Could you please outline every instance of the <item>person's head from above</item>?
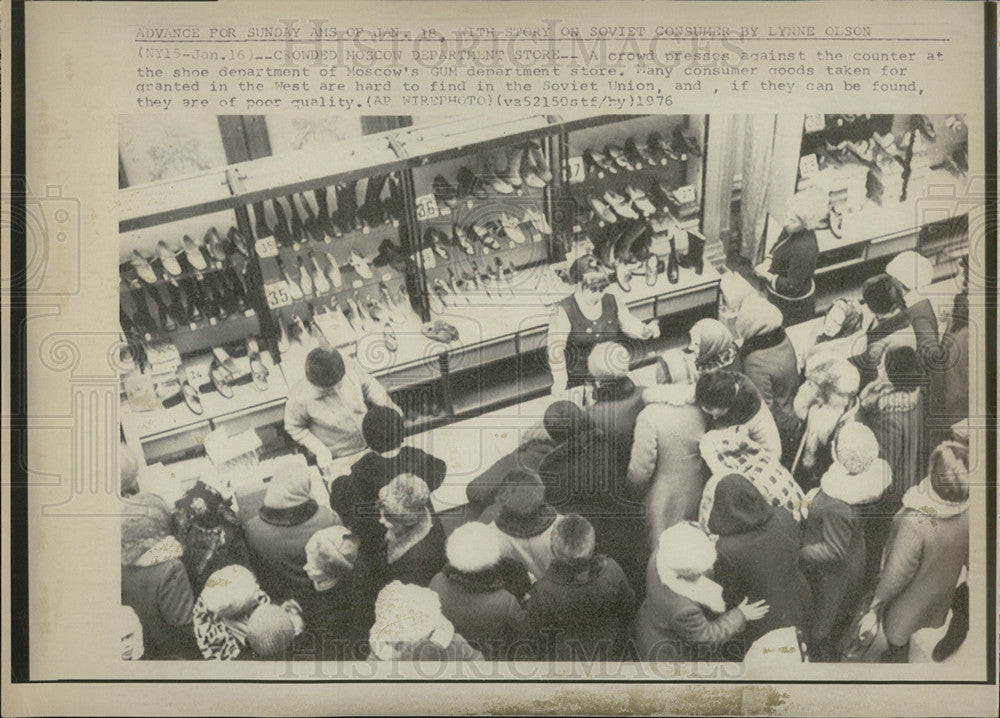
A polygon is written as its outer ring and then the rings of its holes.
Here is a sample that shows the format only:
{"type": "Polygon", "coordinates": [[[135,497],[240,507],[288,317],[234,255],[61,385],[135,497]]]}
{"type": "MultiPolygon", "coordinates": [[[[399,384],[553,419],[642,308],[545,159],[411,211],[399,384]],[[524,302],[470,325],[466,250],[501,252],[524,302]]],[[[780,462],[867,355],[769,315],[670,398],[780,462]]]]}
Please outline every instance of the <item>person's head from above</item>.
{"type": "Polygon", "coordinates": [[[222,619],[237,620],[247,618],[259,602],[260,590],[256,577],[249,569],[239,565],[230,565],[216,571],[208,577],[200,597],[205,609],[222,619]]]}
{"type": "Polygon", "coordinates": [[[256,658],[263,659],[274,659],[282,657],[295,638],[296,629],[294,619],[283,607],[273,604],[263,604],[256,607],[247,620],[246,629],[246,641],[254,653],[256,658]]]}
{"type": "Polygon", "coordinates": [[[656,383],[661,384],[690,385],[695,383],[697,378],[697,370],[694,364],[693,357],[690,353],[678,348],[665,350],[656,361],[656,383]]]}
{"type": "Polygon", "coordinates": [[[579,302],[586,306],[595,306],[600,303],[605,290],[610,284],[610,279],[607,272],[602,268],[599,262],[595,257],[588,255],[579,258],[573,262],[568,271],[569,277],[574,286],[574,292],[579,302]]]}
{"type": "Polygon", "coordinates": [[[656,564],[658,575],[665,584],[676,578],[687,581],[694,581],[710,572],[714,565],[717,557],[715,545],[709,536],[695,523],[688,521],[682,521],[664,530],[659,537],[656,558],[656,564]]]}
{"type": "Polygon", "coordinates": [[[346,368],[343,358],[338,350],[318,347],[309,352],[306,358],[305,375],[308,382],[314,387],[324,393],[333,391],[340,383],[346,372],[346,368]]]}
{"type": "Polygon", "coordinates": [[[695,401],[702,411],[717,420],[725,416],[735,404],[739,393],[739,375],[733,372],[723,371],[710,371],[702,375],[697,381],[695,391],[695,401]]]}
{"type": "Polygon", "coordinates": [[[735,343],[732,334],[726,325],[715,319],[705,318],[697,321],[689,331],[689,338],[688,351],[695,356],[697,361],[701,363],[723,355],[733,347],[735,343]]]}
{"type": "Polygon", "coordinates": [[[885,377],[894,388],[903,391],[913,391],[923,386],[925,377],[915,350],[908,346],[889,347],[883,354],[883,365],[885,377]]]}
{"type": "Polygon", "coordinates": [[[397,476],[379,490],[378,506],[380,523],[388,529],[403,530],[419,524],[429,516],[431,504],[430,491],[425,481],[416,475],[405,473],[397,476]]]}
{"type": "Polygon", "coordinates": [[[620,384],[628,378],[631,358],[629,350],[621,344],[616,342],[602,342],[593,347],[588,357],[588,371],[592,385],[596,388],[607,387],[620,384]]]}
{"type": "Polygon", "coordinates": [[[273,471],[273,475],[265,490],[263,506],[268,509],[278,510],[291,509],[302,505],[312,500],[311,493],[311,477],[308,465],[303,461],[302,457],[290,456],[276,462],[273,471]]]}
{"type": "Polygon", "coordinates": [[[917,290],[925,287],[932,283],[934,274],[934,269],[932,261],[913,250],[907,250],[896,255],[887,265],[885,272],[897,280],[905,290],[917,290]]]}
{"type": "Polygon", "coordinates": [[[133,563],[158,544],[174,534],[176,527],[173,511],[159,495],[147,492],[141,492],[127,499],[121,518],[121,560],[123,565],[129,565],[133,563]]]}
{"type": "Polygon", "coordinates": [[[543,419],[543,427],[553,442],[558,443],[572,439],[593,426],[590,419],[580,406],[568,400],[558,400],[549,405],[545,412],[543,419]]]}
{"type": "Polygon", "coordinates": [[[821,336],[830,339],[836,339],[853,334],[861,329],[863,321],[863,314],[861,306],[857,300],[848,298],[837,298],[827,310],[824,316],[822,325],[821,336]]]}
{"type": "Polygon", "coordinates": [[[745,298],[741,305],[734,322],[734,330],[737,340],[741,343],[752,337],[774,331],[780,328],[783,322],[783,315],[778,308],[766,300],[756,295],[745,298]]]}
{"type": "Polygon", "coordinates": [[[740,473],[729,473],[721,478],[714,487],[714,496],[708,513],[707,528],[712,534],[720,536],[742,533],[753,530],[767,523],[773,513],[773,508],[750,480],[740,473]]]}
{"type": "Polygon", "coordinates": [[[848,474],[855,476],[865,473],[879,457],[880,449],[876,436],[866,425],[855,421],[849,421],[837,430],[831,445],[831,454],[834,460],[842,466],[848,474]]]}
{"type": "Polygon", "coordinates": [[[404,423],[402,415],[394,409],[380,405],[375,405],[369,408],[362,422],[362,435],[370,449],[376,453],[387,454],[394,452],[400,448],[403,442],[404,432],[404,423]]]}
{"type": "Polygon", "coordinates": [[[554,524],[550,541],[554,558],[565,563],[576,564],[586,563],[593,558],[595,546],[595,532],[593,527],[587,519],[577,514],[568,514],[554,524]]]}
{"type": "Polygon", "coordinates": [[[478,521],[471,521],[456,528],[447,539],[446,548],[446,556],[450,566],[461,573],[472,574],[490,570],[501,561],[501,547],[499,537],[496,529],[478,521]]]}
{"type": "Polygon", "coordinates": [[[545,486],[540,476],[533,472],[516,470],[508,473],[505,477],[496,498],[501,514],[519,517],[527,517],[535,515],[545,504],[545,486]]]}
{"type": "Polygon", "coordinates": [[[384,660],[400,657],[401,652],[428,641],[446,648],[454,638],[454,626],[443,616],[439,595],[431,589],[394,580],[379,591],[374,607],[375,621],[369,632],[370,644],[377,658],[384,660]]]}
{"type": "Polygon", "coordinates": [[[818,406],[846,409],[860,388],[860,375],[857,368],[847,359],[830,351],[823,350],[814,352],[807,358],[804,373],[804,381],[797,392],[792,406],[799,418],[805,419],[811,407],[818,406]]]}
{"type": "Polygon", "coordinates": [[[938,445],[932,452],[930,457],[928,471],[931,487],[940,498],[948,502],[959,503],[966,501],[969,496],[969,448],[963,444],[952,441],[945,441],[938,445]]]}
{"type": "Polygon", "coordinates": [[[865,281],[862,288],[862,296],[865,303],[872,312],[879,316],[885,316],[893,314],[905,308],[901,286],[896,279],[887,274],[880,274],[865,281]]]}
{"type": "Polygon", "coordinates": [[[360,545],[359,541],[346,526],[332,526],[317,531],[309,539],[305,548],[307,561],[304,567],[307,574],[313,582],[314,588],[320,592],[329,590],[352,571],[358,556],[360,545]]]}
{"type": "Polygon", "coordinates": [[[137,479],[139,468],[138,460],[134,453],[123,443],[119,444],[119,458],[121,497],[126,498],[136,495],[140,491],[137,479]]]}
{"type": "Polygon", "coordinates": [[[792,233],[804,230],[811,230],[820,227],[828,217],[829,209],[829,201],[827,193],[812,189],[793,194],[785,204],[785,217],[783,225],[786,232],[792,233]]]}

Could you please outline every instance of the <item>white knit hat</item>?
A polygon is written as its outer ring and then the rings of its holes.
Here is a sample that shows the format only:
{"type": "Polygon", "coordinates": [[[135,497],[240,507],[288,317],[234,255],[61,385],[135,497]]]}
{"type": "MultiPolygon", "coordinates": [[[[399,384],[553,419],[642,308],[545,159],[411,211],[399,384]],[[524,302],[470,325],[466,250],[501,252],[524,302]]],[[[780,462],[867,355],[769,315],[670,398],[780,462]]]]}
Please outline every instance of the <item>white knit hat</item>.
{"type": "Polygon", "coordinates": [[[680,522],[663,531],[659,538],[656,562],[658,574],[662,582],[667,583],[676,575],[696,576],[706,574],[713,566],[717,558],[715,544],[703,530],[692,522],[680,522]]]}
{"type": "Polygon", "coordinates": [[[456,528],[449,536],[446,547],[446,554],[449,564],[458,571],[469,573],[481,571],[495,566],[501,559],[501,549],[498,535],[495,528],[473,520],[456,528]]]}
{"type": "Polygon", "coordinates": [[[909,290],[916,290],[927,286],[933,281],[934,271],[933,263],[929,259],[914,251],[908,250],[898,254],[890,261],[886,267],[885,273],[895,278],[909,290]]]}
{"type": "Polygon", "coordinates": [[[254,574],[247,568],[234,564],[218,570],[209,576],[201,593],[201,599],[206,609],[219,617],[230,617],[256,603],[260,589],[254,574]]]}

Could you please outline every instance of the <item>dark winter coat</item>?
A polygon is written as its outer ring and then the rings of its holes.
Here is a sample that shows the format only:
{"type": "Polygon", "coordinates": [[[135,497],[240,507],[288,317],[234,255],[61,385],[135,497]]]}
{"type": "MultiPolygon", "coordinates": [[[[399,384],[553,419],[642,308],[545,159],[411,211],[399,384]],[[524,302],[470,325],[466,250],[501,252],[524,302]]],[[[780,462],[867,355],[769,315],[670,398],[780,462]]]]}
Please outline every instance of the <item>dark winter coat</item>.
{"type": "Polygon", "coordinates": [[[446,535],[440,522],[434,517],[429,533],[392,563],[386,563],[383,586],[397,579],[405,584],[412,584],[427,587],[436,574],[442,569],[446,562],[445,553],[446,535]]]}
{"type": "Polygon", "coordinates": [[[466,495],[470,504],[477,509],[484,509],[492,504],[507,475],[512,472],[519,471],[537,474],[542,462],[557,444],[549,438],[535,437],[524,442],[514,451],[503,456],[466,486],[466,495]]]}
{"type": "Polygon", "coordinates": [[[743,373],[759,391],[762,399],[770,410],[782,440],[783,454],[787,456],[790,451],[794,456],[794,445],[800,422],[794,411],[793,403],[800,384],[800,379],[794,347],[781,327],[774,330],[747,338],[741,348],[743,360],[743,373]]]}
{"type": "Polygon", "coordinates": [[[636,619],[636,640],[640,661],[677,662],[739,660],[742,654],[730,652],[731,640],[745,628],[746,620],[742,612],[734,608],[719,614],[687,597],[680,595],[664,585],[659,576],[655,553],[650,559],[647,567],[646,594],[636,619]]]}
{"type": "Polygon", "coordinates": [[[290,598],[300,602],[307,627],[322,620],[324,597],[315,588],[304,567],[307,561],[305,545],[316,531],[341,524],[339,516],[327,507],[317,505],[315,501],[310,500],[293,508],[279,509],[263,506],[255,517],[246,524],[247,541],[252,553],[258,579],[262,589],[278,604],[290,598]]]}
{"type": "Polygon", "coordinates": [[[811,230],[802,230],[790,233],[783,229],[778,238],[771,253],[771,271],[776,277],[773,288],[779,294],[791,299],[802,297],[809,292],[819,257],[819,250],[815,232],[811,230]]]}
{"type": "Polygon", "coordinates": [[[634,598],[634,594],[618,564],[610,557],[598,555],[584,564],[571,564],[557,560],[553,561],[547,574],[532,586],[527,610],[530,634],[539,660],[569,661],[574,660],[622,660],[625,651],[634,598]]]}
{"type": "Polygon", "coordinates": [[[196,659],[201,657],[194,638],[192,613],[194,600],[184,565],[177,557],[147,566],[123,565],[121,571],[121,602],[135,610],[143,629],[144,659],[196,659]]]}
{"type": "Polygon", "coordinates": [[[527,592],[530,585],[525,568],[507,558],[497,566],[475,573],[462,572],[448,565],[432,579],[429,587],[439,595],[443,614],[472,647],[491,660],[504,660],[514,655],[510,651],[514,642],[523,635],[526,627],[526,614],[519,601],[527,592]]]}
{"type": "Polygon", "coordinates": [[[771,507],[757,489],[744,477],[733,475],[722,479],[716,487],[715,498],[708,523],[709,530],[720,537],[716,543],[717,559],[713,578],[723,587],[723,597],[727,606],[737,606],[744,597],[752,602],[764,599],[771,609],[764,618],[750,623],[737,639],[743,652],[756,640],[772,630],[789,626],[807,630],[811,604],[811,595],[809,585],[799,567],[800,530],[791,513],[782,507],[771,507]]]}
{"type": "Polygon", "coordinates": [[[330,506],[341,518],[365,547],[378,545],[385,533],[384,529],[379,523],[377,504],[379,490],[400,474],[407,473],[415,475],[424,480],[431,492],[436,490],[444,480],[447,467],[445,462],[415,447],[403,446],[397,455],[387,458],[373,452],[364,455],[352,466],[349,474],[339,477],[332,483],[330,493],[330,506]]]}

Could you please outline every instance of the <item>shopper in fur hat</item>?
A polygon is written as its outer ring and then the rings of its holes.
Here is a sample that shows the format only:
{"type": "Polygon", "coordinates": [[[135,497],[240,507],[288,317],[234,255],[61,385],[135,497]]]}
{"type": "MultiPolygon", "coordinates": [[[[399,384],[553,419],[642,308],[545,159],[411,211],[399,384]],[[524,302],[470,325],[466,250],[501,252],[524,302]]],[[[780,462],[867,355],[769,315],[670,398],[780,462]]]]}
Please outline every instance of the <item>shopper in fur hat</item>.
{"type": "Polygon", "coordinates": [[[858,371],[847,359],[825,351],[816,351],[811,354],[806,362],[803,382],[796,395],[793,405],[795,413],[804,423],[803,435],[800,441],[797,457],[792,466],[793,476],[804,489],[809,490],[815,487],[832,462],[830,443],[835,432],[846,423],[855,420],[859,406],[856,396],[859,387],[860,379],[858,371]]]}
{"type": "Polygon", "coordinates": [[[808,513],[803,524],[803,545],[800,555],[807,576],[813,589],[815,617],[810,633],[810,657],[816,661],[838,661],[840,641],[863,592],[866,560],[865,524],[888,487],[890,478],[884,465],[875,463],[870,439],[866,441],[864,427],[848,424],[838,430],[834,440],[834,461],[821,480],[820,486],[807,496],[808,513]]]}
{"type": "Polygon", "coordinates": [[[266,593],[278,602],[293,598],[301,605],[306,624],[312,626],[320,620],[323,608],[312,581],[304,568],[307,562],[306,544],[318,530],[341,524],[339,517],[328,507],[319,505],[311,496],[309,468],[304,464],[289,458],[275,466],[275,474],[267,486],[262,506],[257,515],[246,523],[245,532],[256,572],[266,593]]]}
{"type": "Polygon", "coordinates": [[[324,660],[344,660],[352,657],[352,645],[361,638],[368,626],[363,620],[364,613],[360,604],[363,600],[354,570],[359,555],[359,541],[346,526],[332,526],[318,531],[307,541],[305,570],[318,594],[317,603],[320,607],[318,621],[309,627],[318,635],[322,635],[322,654],[324,660]]]}
{"type": "Polygon", "coordinates": [[[150,493],[139,493],[129,499],[121,519],[121,603],[134,609],[141,622],[146,659],[191,659],[200,655],[195,641],[192,620],[193,596],[188,576],[182,561],[183,547],[173,535],[172,513],[161,497],[150,493]]]}
{"type": "Polygon", "coordinates": [[[752,603],[746,597],[735,607],[727,610],[722,587],[709,577],[718,556],[713,541],[695,524],[683,521],[664,531],[659,538],[657,550],[648,564],[646,594],[636,620],[636,635],[640,661],[680,662],[740,660],[742,653],[738,648],[726,645],[746,628],[748,622],[758,620],[767,615],[769,608],[762,599],[752,603]]]}
{"type": "Polygon", "coordinates": [[[560,661],[583,660],[617,661],[624,659],[629,627],[634,608],[634,594],[621,568],[613,558],[595,552],[594,529],[586,519],[578,515],[568,515],[557,524],[552,533],[552,549],[554,558],[547,573],[532,586],[528,606],[529,631],[539,659],[560,661]]]}
{"type": "Polygon", "coordinates": [[[208,577],[218,569],[234,564],[250,567],[250,558],[242,527],[235,512],[231,498],[225,496],[218,490],[199,479],[175,504],[175,516],[178,528],[177,535],[184,549],[183,560],[187,569],[193,592],[200,593],[208,577]]]}
{"type": "Polygon", "coordinates": [[[443,482],[447,467],[445,462],[415,447],[404,445],[404,424],[402,415],[393,408],[375,405],[369,409],[362,422],[362,433],[370,450],[351,466],[350,473],[333,481],[330,490],[330,506],[353,531],[365,548],[378,545],[384,532],[378,522],[377,502],[379,490],[397,476],[404,473],[419,476],[433,492],[443,482]]]}
{"type": "Polygon", "coordinates": [[[250,616],[246,623],[245,634],[245,646],[240,658],[254,660],[277,660],[285,658],[297,635],[302,634],[303,622],[294,602],[288,602],[284,607],[268,603],[259,605],[250,616]]]}
{"type": "Polygon", "coordinates": [[[881,573],[868,616],[862,619],[862,628],[874,630],[874,612],[883,611],[883,626],[888,646],[882,657],[883,662],[907,662],[911,635],[923,627],[939,627],[943,624],[952,605],[957,583],[963,568],[968,565],[969,548],[968,489],[968,448],[955,442],[944,442],[935,449],[930,458],[929,474],[917,485],[909,489],[903,499],[903,506],[894,518],[881,573]]]}
{"type": "Polygon", "coordinates": [[[194,629],[197,642],[203,658],[213,660],[234,660],[240,657],[246,643],[246,630],[247,620],[257,607],[270,602],[270,598],[260,589],[256,577],[244,566],[232,565],[215,571],[209,576],[201,593],[193,608],[194,629]]]}
{"type": "Polygon", "coordinates": [[[535,580],[546,573],[553,558],[551,546],[551,535],[554,526],[561,517],[553,507],[546,502],[546,488],[538,474],[519,471],[513,471],[507,475],[496,499],[499,510],[498,516],[490,525],[498,531],[501,554],[522,564],[535,580]]]}
{"type": "Polygon", "coordinates": [[[380,592],[374,606],[375,620],[369,632],[370,661],[454,661],[483,660],[482,654],[474,649],[455,629],[442,613],[439,595],[428,588],[403,583],[397,580],[387,585],[380,592]]]}
{"type": "MultiPolygon", "coordinates": [[[[699,443],[706,430],[706,415],[692,402],[654,403],[647,405],[637,417],[627,476],[629,484],[645,492],[647,538],[641,563],[645,567],[656,541],[665,529],[680,521],[696,519],[700,499],[709,474],[699,452],[699,443]]],[[[690,389],[693,400],[694,374],[690,370],[689,355],[678,348],[663,352],[657,364],[657,387],[690,389]]],[[[646,391],[647,397],[653,393],[652,388],[646,391]]]]}
{"type": "Polygon", "coordinates": [[[782,459],[788,466],[793,460],[799,433],[800,421],[794,411],[793,402],[800,383],[800,378],[794,348],[782,325],[782,313],[773,305],[755,295],[744,300],[735,319],[734,330],[741,345],[739,352],[742,361],[743,373],[756,387],[773,417],[781,439],[782,459]]]}
{"type": "Polygon", "coordinates": [[[809,585],[799,566],[800,531],[798,524],[786,508],[771,505],[748,479],[738,474],[729,474],[716,483],[714,501],[707,523],[710,533],[718,538],[716,545],[717,558],[714,569],[714,578],[723,588],[723,595],[726,605],[735,605],[744,597],[751,601],[764,600],[771,609],[764,618],[749,625],[734,641],[743,653],[759,638],[773,630],[789,626],[807,630],[812,598],[809,585]]]}
{"type": "Polygon", "coordinates": [[[515,657],[511,651],[513,643],[524,634],[525,613],[521,603],[531,585],[526,569],[513,559],[502,557],[499,537],[496,528],[474,521],[456,528],[448,538],[446,549],[448,563],[431,581],[430,588],[439,595],[443,614],[472,647],[491,660],[507,660],[515,657]]]}
{"type": "Polygon", "coordinates": [[[430,492],[425,482],[413,474],[402,474],[391,481],[379,491],[380,522],[386,530],[385,557],[386,567],[382,585],[395,580],[426,587],[445,563],[445,533],[439,521],[432,514],[430,492]]]}

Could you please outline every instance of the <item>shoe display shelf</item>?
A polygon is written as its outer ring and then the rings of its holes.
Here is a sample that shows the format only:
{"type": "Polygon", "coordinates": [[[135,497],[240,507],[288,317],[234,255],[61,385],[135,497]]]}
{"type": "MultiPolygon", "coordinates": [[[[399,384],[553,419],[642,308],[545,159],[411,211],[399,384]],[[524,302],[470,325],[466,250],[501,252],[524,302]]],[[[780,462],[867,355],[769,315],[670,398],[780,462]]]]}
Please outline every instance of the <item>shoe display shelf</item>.
{"type": "MultiPolygon", "coordinates": [[[[795,191],[825,194],[830,202],[828,220],[816,232],[820,255],[817,276],[896,255],[905,250],[917,250],[934,261],[936,280],[957,272],[956,260],[968,253],[967,215],[976,198],[969,197],[967,132],[963,115],[809,115],[805,116],[795,191]]],[[[773,241],[782,223],[769,221],[769,239],[773,241]]]]}

